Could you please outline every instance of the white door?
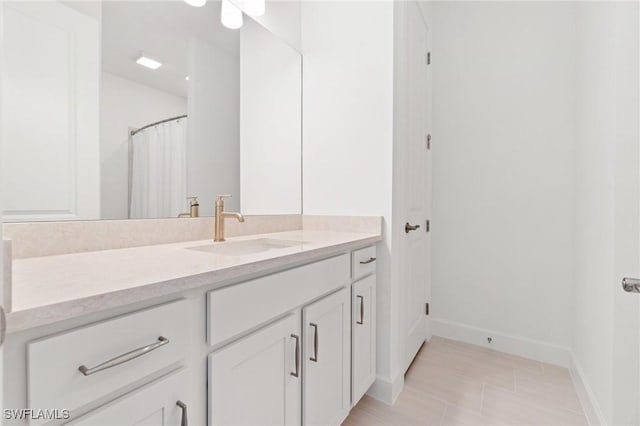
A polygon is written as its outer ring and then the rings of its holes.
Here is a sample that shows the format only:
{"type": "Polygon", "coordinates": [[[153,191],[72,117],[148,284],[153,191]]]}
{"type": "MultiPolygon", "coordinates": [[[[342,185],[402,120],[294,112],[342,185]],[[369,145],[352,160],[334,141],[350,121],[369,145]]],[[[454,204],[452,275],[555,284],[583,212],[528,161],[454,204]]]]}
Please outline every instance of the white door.
{"type": "Polygon", "coordinates": [[[430,297],[430,249],[429,226],[431,191],[431,162],[430,155],[431,135],[430,104],[431,100],[430,85],[430,36],[427,25],[420,9],[415,2],[405,4],[407,8],[406,85],[406,136],[400,142],[402,165],[402,210],[400,217],[404,223],[399,223],[394,232],[401,233],[401,277],[404,294],[405,330],[405,366],[408,366],[423,343],[428,336],[428,319],[426,313],[426,305],[430,297]]]}
{"type": "Polygon", "coordinates": [[[187,395],[188,389],[187,372],[183,369],[142,387],[122,397],[79,418],[71,423],[76,425],[97,426],[177,426],[181,424],[187,425],[190,399],[187,395]]]}
{"type": "Polygon", "coordinates": [[[209,355],[209,425],[299,425],[301,421],[301,355],[302,343],[300,333],[300,315],[292,314],[256,332],[209,355]]]}
{"type": "Polygon", "coordinates": [[[376,275],[370,275],[352,285],[352,406],[355,405],[366,392],[376,379],[376,275]]]}
{"type": "Polygon", "coordinates": [[[41,2],[3,1],[2,49],[2,152],[1,175],[3,186],[3,208],[5,221],[61,220],[68,219],[96,219],[100,218],[99,109],[100,59],[99,20],[79,12],[70,6],[57,1],[41,2]]]}
{"type": "Polygon", "coordinates": [[[308,306],[303,309],[303,356],[304,362],[303,425],[340,425],[349,413],[351,400],[350,389],[351,377],[350,366],[351,362],[350,343],[351,315],[350,290],[345,288],[308,306]]]}

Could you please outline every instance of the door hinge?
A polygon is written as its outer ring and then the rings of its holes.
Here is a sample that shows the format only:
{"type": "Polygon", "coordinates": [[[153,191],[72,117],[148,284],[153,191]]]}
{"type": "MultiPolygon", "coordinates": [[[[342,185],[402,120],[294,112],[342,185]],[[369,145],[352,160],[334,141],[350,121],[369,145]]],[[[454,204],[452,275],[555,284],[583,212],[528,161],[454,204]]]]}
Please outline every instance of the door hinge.
{"type": "Polygon", "coordinates": [[[429,313],[429,303],[426,303],[425,306],[425,315],[427,315],[428,317],[429,313]]]}
{"type": "Polygon", "coordinates": [[[430,220],[426,220],[425,226],[425,230],[426,232],[430,232],[430,220]]]}
{"type": "Polygon", "coordinates": [[[429,150],[431,149],[431,141],[432,137],[431,134],[427,134],[425,138],[426,142],[426,149],[429,150]]]}
{"type": "Polygon", "coordinates": [[[432,52],[428,51],[425,56],[425,61],[426,65],[430,65],[431,63],[431,53],[432,52]]]}

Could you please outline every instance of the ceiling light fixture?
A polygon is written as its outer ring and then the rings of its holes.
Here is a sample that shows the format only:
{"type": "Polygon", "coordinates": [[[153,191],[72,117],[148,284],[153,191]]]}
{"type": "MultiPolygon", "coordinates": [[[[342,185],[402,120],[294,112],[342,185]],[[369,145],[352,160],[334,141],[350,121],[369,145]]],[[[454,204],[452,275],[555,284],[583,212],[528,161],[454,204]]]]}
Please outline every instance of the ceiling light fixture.
{"type": "Polygon", "coordinates": [[[207,0],[183,0],[189,5],[195,7],[201,7],[205,5],[207,0]]]}
{"type": "Polygon", "coordinates": [[[141,54],[139,58],[136,61],[138,64],[150,69],[155,70],[161,67],[162,63],[143,54],[141,54]]]}
{"type": "Polygon", "coordinates": [[[189,81],[189,76],[187,76],[189,75],[185,76],[185,80],[188,81],[189,81]]]}
{"type": "Polygon", "coordinates": [[[240,9],[234,4],[229,0],[222,0],[221,9],[221,21],[224,26],[230,29],[238,29],[242,27],[243,21],[242,10],[240,9]]]}

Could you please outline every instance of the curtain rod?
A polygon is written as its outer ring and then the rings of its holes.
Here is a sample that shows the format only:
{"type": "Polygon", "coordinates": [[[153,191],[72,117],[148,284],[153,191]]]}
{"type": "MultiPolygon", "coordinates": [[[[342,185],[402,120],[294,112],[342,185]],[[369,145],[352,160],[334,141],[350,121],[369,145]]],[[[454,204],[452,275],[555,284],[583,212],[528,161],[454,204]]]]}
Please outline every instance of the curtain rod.
{"type": "Polygon", "coordinates": [[[187,114],[183,115],[166,119],[153,123],[149,124],[138,129],[130,132],[131,136],[132,136],[136,134],[141,131],[154,126],[171,121],[178,120],[178,119],[187,118],[187,114]]]}

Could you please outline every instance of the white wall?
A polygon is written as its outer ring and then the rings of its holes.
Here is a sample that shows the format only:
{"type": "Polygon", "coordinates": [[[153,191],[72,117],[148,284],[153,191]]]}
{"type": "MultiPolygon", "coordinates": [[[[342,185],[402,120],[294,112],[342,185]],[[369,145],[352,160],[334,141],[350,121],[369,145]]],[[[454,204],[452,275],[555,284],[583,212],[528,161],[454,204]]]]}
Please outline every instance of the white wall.
{"type": "Polygon", "coordinates": [[[638,30],[639,12],[638,3],[616,4],[582,4],[577,8],[576,127],[577,152],[576,219],[575,307],[573,349],[575,364],[594,407],[595,421],[605,424],[640,424],[639,404],[640,396],[639,346],[638,298],[621,291],[620,282],[624,276],[636,277],[640,275],[640,222],[640,175],[638,165],[640,159],[639,100],[640,84],[638,30]]]}
{"type": "Polygon", "coordinates": [[[440,325],[435,331],[479,343],[494,332],[494,347],[571,365],[590,420],[595,424],[639,424],[640,388],[639,300],[623,292],[619,284],[624,276],[640,276],[640,133],[639,4],[630,2],[552,3],[436,2],[435,6],[434,53],[434,230],[433,311],[440,325]]]}
{"type": "Polygon", "coordinates": [[[434,70],[433,193],[433,273],[432,296],[435,333],[470,335],[481,345],[492,335],[496,349],[508,345],[537,348],[547,360],[566,363],[571,336],[571,318],[573,270],[573,172],[575,151],[573,142],[574,72],[574,6],[570,3],[472,2],[436,2],[434,6],[433,55],[434,70]]]}
{"type": "Polygon", "coordinates": [[[266,0],[265,14],[263,16],[254,18],[257,22],[297,50],[301,51],[301,0],[266,0]]]}
{"type": "Polygon", "coordinates": [[[201,216],[213,216],[215,209],[215,195],[220,194],[230,194],[234,197],[226,202],[226,211],[238,211],[240,198],[239,164],[239,57],[238,57],[194,37],[190,40],[188,104],[189,118],[187,159],[188,168],[187,177],[187,189],[189,196],[199,196],[201,216]]]}
{"type": "Polygon", "coordinates": [[[240,32],[240,179],[241,211],[245,214],[300,214],[302,207],[302,157],[301,133],[302,121],[302,58],[298,52],[258,24],[251,21],[245,23],[240,32]]]}
{"type": "MultiPolygon", "coordinates": [[[[187,113],[187,99],[105,72],[102,72],[100,145],[101,155],[101,219],[128,219],[129,169],[129,133],[131,129],[135,129],[160,120],[185,114],[187,113]]],[[[188,203],[185,199],[185,211],[188,203]]]]}
{"type": "Polygon", "coordinates": [[[303,64],[304,68],[303,89],[303,210],[305,214],[336,215],[375,215],[384,217],[384,242],[378,245],[378,318],[377,357],[379,382],[390,382],[399,360],[392,357],[392,334],[401,332],[397,327],[390,327],[397,316],[397,300],[391,297],[393,292],[390,269],[392,190],[393,91],[393,2],[304,2],[301,8],[303,64]]]}

